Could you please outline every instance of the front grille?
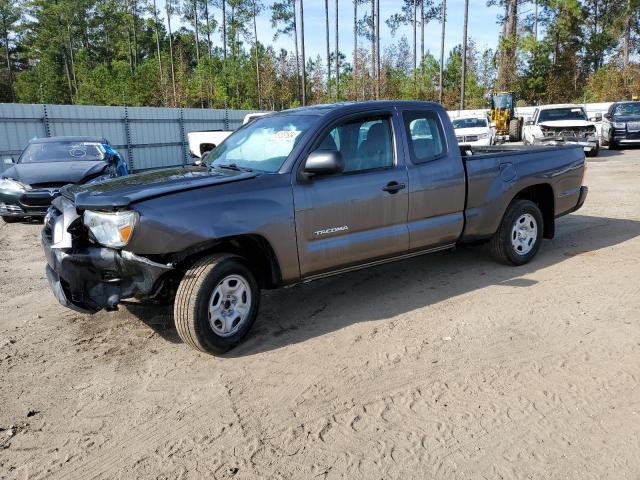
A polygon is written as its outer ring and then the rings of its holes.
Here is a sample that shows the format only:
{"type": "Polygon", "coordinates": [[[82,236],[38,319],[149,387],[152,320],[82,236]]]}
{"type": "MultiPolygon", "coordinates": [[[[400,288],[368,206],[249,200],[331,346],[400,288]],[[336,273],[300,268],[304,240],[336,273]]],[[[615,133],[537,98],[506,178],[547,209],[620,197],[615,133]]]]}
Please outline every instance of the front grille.
{"type": "Polygon", "coordinates": [[[627,125],[627,130],[637,132],[635,131],[640,131],[640,122],[638,121],[634,121],[632,122],[628,122],[627,125]]]}
{"type": "Polygon", "coordinates": [[[48,182],[43,183],[36,183],[30,184],[31,188],[34,189],[58,189],[68,184],[68,182],[48,182]]]}
{"type": "Polygon", "coordinates": [[[580,138],[595,135],[595,127],[578,128],[580,127],[572,128],[569,127],[565,128],[557,128],[541,127],[542,133],[544,137],[551,137],[574,138],[580,138]]]}
{"type": "Polygon", "coordinates": [[[58,195],[58,191],[54,189],[48,189],[46,190],[30,190],[23,194],[20,199],[20,203],[28,207],[37,207],[46,208],[50,205],[52,200],[58,195]]]}
{"type": "Polygon", "coordinates": [[[468,135],[464,136],[458,136],[456,137],[458,142],[474,142],[478,140],[479,139],[478,135],[468,135]]]}

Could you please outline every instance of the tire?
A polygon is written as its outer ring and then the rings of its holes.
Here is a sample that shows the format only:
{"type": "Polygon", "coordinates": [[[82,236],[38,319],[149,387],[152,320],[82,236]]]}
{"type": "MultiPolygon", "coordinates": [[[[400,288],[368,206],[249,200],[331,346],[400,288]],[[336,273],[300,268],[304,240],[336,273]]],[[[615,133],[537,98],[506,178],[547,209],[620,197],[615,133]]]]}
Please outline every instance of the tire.
{"type": "Polygon", "coordinates": [[[510,120],[509,125],[509,141],[511,142],[515,142],[520,141],[521,137],[520,127],[520,123],[519,119],[515,118],[514,118],[510,120]]]}
{"type": "Polygon", "coordinates": [[[611,150],[617,150],[619,149],[619,145],[612,139],[609,140],[608,149],[611,150]]]}
{"type": "Polygon", "coordinates": [[[233,254],[215,254],[201,259],[187,271],[177,290],[174,307],[174,319],[177,333],[185,343],[195,349],[212,354],[222,354],[237,345],[249,331],[257,316],[260,299],[260,290],[254,275],[245,263],[243,258],[233,254]]]}
{"type": "Polygon", "coordinates": [[[2,220],[6,223],[16,223],[22,220],[20,217],[4,216],[2,216],[2,220]]]}
{"type": "Polygon", "coordinates": [[[597,156],[599,152],[599,143],[596,143],[596,144],[595,148],[588,152],[586,154],[587,157],[597,157],[597,156]]]}
{"type": "Polygon", "coordinates": [[[498,261],[505,264],[519,266],[527,263],[538,253],[543,235],[543,217],[538,205],[528,200],[514,200],[509,206],[497,231],[491,239],[489,245],[492,256],[498,261]]]}

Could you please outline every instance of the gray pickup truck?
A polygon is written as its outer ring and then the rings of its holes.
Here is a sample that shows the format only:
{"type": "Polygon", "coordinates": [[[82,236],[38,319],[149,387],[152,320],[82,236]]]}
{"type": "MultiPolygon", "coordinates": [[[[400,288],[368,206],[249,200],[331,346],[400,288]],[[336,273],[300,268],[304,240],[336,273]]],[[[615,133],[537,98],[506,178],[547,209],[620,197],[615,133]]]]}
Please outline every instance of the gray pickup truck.
{"type": "Polygon", "coordinates": [[[202,351],[219,354],[235,346],[247,333],[257,316],[261,289],[271,289],[452,247],[460,243],[489,242],[491,251],[502,263],[524,265],[536,255],[543,238],[553,238],[556,218],[581,208],[588,190],[582,185],[586,163],[582,147],[459,147],[447,113],[440,105],[426,102],[382,101],[305,107],[267,115],[239,129],[210,154],[206,165],[152,171],[91,185],[66,187],[48,212],[42,234],[47,274],[53,293],[64,306],[86,313],[115,309],[124,298],[173,302],[176,330],[185,343],[202,351]]]}

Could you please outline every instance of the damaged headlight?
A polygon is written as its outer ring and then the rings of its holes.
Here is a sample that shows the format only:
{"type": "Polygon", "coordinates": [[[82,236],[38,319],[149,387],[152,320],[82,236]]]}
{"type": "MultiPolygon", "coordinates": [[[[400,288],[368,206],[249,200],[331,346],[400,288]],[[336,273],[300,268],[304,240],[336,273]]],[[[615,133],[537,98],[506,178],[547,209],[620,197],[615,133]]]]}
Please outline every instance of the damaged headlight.
{"type": "Polygon", "coordinates": [[[97,242],[104,246],[114,248],[124,247],[129,242],[139,218],[138,212],[132,211],[126,211],[110,213],[85,210],[83,220],[84,224],[90,231],[97,242]]]}
{"type": "Polygon", "coordinates": [[[23,183],[12,179],[6,178],[2,178],[4,179],[0,179],[0,189],[12,192],[18,193],[26,191],[32,188],[28,185],[23,183]]]}

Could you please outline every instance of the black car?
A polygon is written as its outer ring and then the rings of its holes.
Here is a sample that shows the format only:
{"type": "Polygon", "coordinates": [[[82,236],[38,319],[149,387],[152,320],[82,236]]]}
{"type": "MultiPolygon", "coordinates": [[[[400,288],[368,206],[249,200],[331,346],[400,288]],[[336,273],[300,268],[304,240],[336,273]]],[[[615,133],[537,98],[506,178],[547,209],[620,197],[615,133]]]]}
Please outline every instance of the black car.
{"type": "Polygon", "coordinates": [[[108,141],[101,137],[77,136],[79,137],[54,137],[31,140],[16,162],[0,174],[0,215],[6,223],[29,217],[43,217],[54,197],[58,195],[59,188],[68,184],[85,184],[128,174],[128,169],[121,155],[109,145],[108,141]]]}
{"type": "Polygon", "coordinates": [[[604,115],[603,120],[601,134],[601,145],[608,145],[610,149],[618,148],[627,145],[640,145],[640,101],[627,101],[623,102],[615,102],[609,108],[608,112],[604,115]]]}

